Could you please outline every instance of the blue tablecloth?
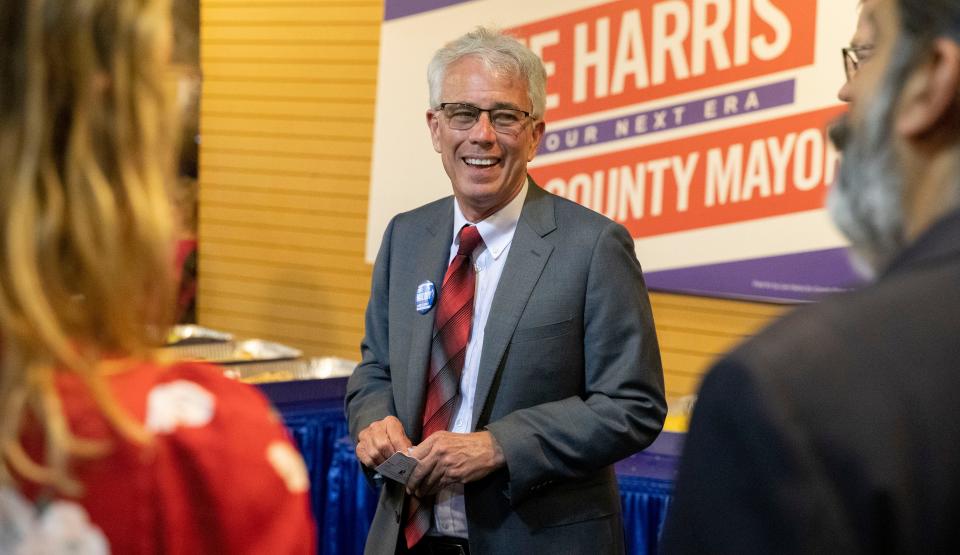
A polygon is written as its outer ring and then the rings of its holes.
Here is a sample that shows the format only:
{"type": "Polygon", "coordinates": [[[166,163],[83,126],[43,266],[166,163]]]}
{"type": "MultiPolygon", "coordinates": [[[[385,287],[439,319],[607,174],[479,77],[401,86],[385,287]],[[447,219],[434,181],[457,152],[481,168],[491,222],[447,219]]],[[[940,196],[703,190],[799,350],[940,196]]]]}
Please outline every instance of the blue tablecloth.
{"type": "MultiPolygon", "coordinates": [[[[303,454],[311,480],[311,499],[318,526],[319,552],[325,555],[362,554],[364,541],[376,508],[377,494],[366,482],[356,460],[352,443],[348,437],[343,412],[344,379],[269,384],[260,386],[280,412],[297,445],[303,454]]],[[[643,452],[617,463],[616,467],[623,509],[627,552],[636,555],[656,554],[659,535],[670,503],[673,481],[683,438],[682,434],[664,433],[643,452]]]]}
{"type": "Polygon", "coordinates": [[[362,554],[365,540],[377,506],[377,493],[366,481],[355,456],[352,442],[348,436],[337,442],[334,447],[334,457],[327,476],[328,482],[327,506],[322,520],[318,519],[320,533],[322,537],[321,554],[332,555],[362,554]]]}
{"type": "Polygon", "coordinates": [[[344,415],[343,402],[346,378],[339,379],[270,383],[259,386],[278,410],[295,443],[302,454],[307,467],[311,486],[310,496],[313,513],[318,524],[318,542],[321,547],[326,540],[320,526],[324,520],[324,514],[328,506],[328,476],[333,458],[336,442],[348,434],[344,415]]]}

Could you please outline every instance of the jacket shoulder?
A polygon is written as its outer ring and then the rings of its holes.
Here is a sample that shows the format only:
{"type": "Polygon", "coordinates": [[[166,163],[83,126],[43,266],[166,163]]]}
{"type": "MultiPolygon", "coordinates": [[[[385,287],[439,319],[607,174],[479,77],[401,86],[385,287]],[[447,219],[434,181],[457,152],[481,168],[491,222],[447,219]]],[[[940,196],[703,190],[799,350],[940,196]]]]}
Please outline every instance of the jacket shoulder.
{"type": "Polygon", "coordinates": [[[733,365],[743,368],[773,402],[788,408],[798,420],[835,425],[837,421],[871,422],[881,429],[879,422],[896,419],[907,406],[914,414],[939,412],[937,405],[924,403],[900,403],[906,399],[927,399],[932,391],[960,387],[960,376],[955,370],[960,364],[960,349],[955,348],[958,327],[955,315],[960,311],[960,293],[955,285],[960,278],[960,262],[936,267],[920,268],[867,286],[860,290],[833,296],[813,305],[798,308],[731,352],[717,367],[733,365]]]}
{"type": "Polygon", "coordinates": [[[452,196],[447,196],[410,210],[396,214],[392,220],[396,226],[405,226],[413,224],[421,224],[435,219],[441,217],[447,213],[452,213],[452,196]]]}
{"type": "Polygon", "coordinates": [[[545,191],[543,192],[553,200],[557,217],[560,222],[567,220],[577,221],[579,225],[602,229],[612,225],[617,226],[621,225],[608,217],[573,201],[549,192],[545,191]]]}

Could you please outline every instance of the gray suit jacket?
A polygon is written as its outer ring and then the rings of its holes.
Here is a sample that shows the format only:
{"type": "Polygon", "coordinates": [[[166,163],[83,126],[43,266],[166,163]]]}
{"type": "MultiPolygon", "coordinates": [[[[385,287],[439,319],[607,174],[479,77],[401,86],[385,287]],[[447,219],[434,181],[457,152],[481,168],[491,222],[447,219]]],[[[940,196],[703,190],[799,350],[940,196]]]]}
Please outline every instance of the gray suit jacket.
{"type": "MultiPolygon", "coordinates": [[[[474,554],[623,552],[623,538],[619,496],[611,464],[647,446],[660,431],[666,410],[660,357],[647,293],[629,234],[623,227],[581,206],[541,190],[532,181],[493,302],[482,347],[472,430],[489,429],[504,451],[508,466],[464,487],[471,548],[474,554]]],[[[415,444],[421,440],[421,418],[434,314],[418,314],[414,302],[417,285],[427,279],[441,284],[449,254],[453,222],[452,196],[395,217],[387,227],[374,269],[361,362],[348,383],[346,407],[352,438],[373,422],[395,414],[415,444]]],[[[367,543],[366,553],[393,553],[399,535],[404,491],[390,481],[383,489],[367,543]]]]}

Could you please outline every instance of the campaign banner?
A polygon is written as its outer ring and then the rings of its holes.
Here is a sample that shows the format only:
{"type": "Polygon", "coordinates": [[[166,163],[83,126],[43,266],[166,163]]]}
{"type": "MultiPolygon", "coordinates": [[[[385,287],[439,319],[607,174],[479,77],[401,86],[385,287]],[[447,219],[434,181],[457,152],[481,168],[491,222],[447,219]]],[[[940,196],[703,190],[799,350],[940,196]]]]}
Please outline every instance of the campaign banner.
{"type": "Polygon", "coordinates": [[[547,105],[550,116],[558,120],[611,108],[637,104],[809,65],[814,61],[816,2],[761,0],[687,0],[653,1],[621,0],[515,27],[510,30],[544,60],[547,71],[549,93],[547,105]]]}
{"type": "Polygon", "coordinates": [[[382,34],[366,258],[373,260],[384,228],[391,216],[451,193],[450,183],[429,140],[425,114],[429,106],[425,68],[436,48],[480,24],[505,29],[541,56],[548,76],[546,132],[529,172],[540,186],[624,224],[633,238],[650,289],[707,295],[779,301],[805,301],[855,286],[858,280],[846,260],[846,244],[825,215],[824,200],[834,178],[839,155],[826,136],[829,124],[845,110],[835,96],[844,79],[840,50],[855,28],[856,2],[773,0],[563,0],[519,3],[502,0],[387,0],[382,34]]]}

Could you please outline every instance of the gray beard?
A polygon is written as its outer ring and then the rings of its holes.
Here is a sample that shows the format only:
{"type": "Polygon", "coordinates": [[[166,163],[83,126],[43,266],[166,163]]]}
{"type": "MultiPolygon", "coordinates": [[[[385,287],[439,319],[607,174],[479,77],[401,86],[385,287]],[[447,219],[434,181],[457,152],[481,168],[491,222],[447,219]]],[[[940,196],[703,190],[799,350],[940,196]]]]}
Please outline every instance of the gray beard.
{"type": "Polygon", "coordinates": [[[828,195],[827,208],[834,223],[851,243],[851,262],[857,272],[871,279],[881,272],[905,246],[902,173],[899,169],[892,134],[893,112],[900,93],[900,88],[908,75],[914,50],[910,44],[898,44],[889,69],[881,87],[867,103],[864,120],[854,128],[846,114],[831,130],[831,139],[843,154],[837,177],[828,195]]]}

